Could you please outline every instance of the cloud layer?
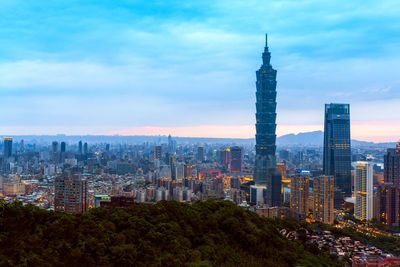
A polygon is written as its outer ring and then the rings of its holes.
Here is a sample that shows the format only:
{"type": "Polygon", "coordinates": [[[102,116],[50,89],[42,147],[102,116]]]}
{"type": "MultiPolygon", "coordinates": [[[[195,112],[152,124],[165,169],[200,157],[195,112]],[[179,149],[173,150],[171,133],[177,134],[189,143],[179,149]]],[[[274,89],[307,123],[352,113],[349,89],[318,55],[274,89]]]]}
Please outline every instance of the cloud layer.
{"type": "MultiPolygon", "coordinates": [[[[331,102],[345,102],[351,104],[353,126],[352,135],[368,139],[380,140],[397,137],[386,133],[397,126],[400,98],[400,56],[396,50],[400,45],[400,7],[396,0],[355,2],[343,1],[184,1],[153,1],[142,3],[135,1],[32,1],[4,1],[0,14],[0,111],[7,116],[0,117],[0,124],[4,134],[35,133],[39,130],[47,132],[64,132],[68,134],[116,132],[123,132],[127,129],[182,129],[176,133],[183,136],[185,127],[199,131],[199,127],[225,127],[218,136],[225,131],[227,137],[237,137],[231,127],[248,127],[254,123],[255,71],[261,63],[261,54],[264,44],[264,33],[268,31],[273,65],[278,71],[278,121],[284,134],[289,129],[295,132],[321,127],[323,120],[323,104],[331,102]],[[371,132],[378,122],[384,122],[389,131],[375,133],[371,132]],[[356,123],[364,123],[362,130],[356,123]]],[[[254,134],[248,130],[242,130],[249,136],[254,134]]]]}

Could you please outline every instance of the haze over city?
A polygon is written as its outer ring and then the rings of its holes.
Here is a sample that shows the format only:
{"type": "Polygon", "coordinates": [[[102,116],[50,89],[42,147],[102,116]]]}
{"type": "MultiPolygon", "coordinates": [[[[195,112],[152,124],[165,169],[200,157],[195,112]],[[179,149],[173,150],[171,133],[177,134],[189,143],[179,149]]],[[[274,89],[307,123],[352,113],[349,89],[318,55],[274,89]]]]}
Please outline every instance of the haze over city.
{"type": "Polygon", "coordinates": [[[324,103],[351,103],[351,134],[354,139],[380,142],[397,140],[400,124],[398,113],[400,104],[399,57],[397,50],[400,44],[399,7],[396,1],[366,1],[361,5],[355,2],[333,1],[280,1],[262,5],[257,1],[184,1],[141,2],[129,1],[117,2],[77,1],[37,1],[28,4],[24,1],[3,1],[0,16],[0,110],[3,115],[0,120],[0,133],[6,135],[39,134],[79,134],[172,135],[176,136],[254,138],[255,69],[260,65],[260,49],[264,44],[264,33],[268,32],[273,53],[271,61],[278,71],[277,100],[277,135],[322,130],[324,103]]]}

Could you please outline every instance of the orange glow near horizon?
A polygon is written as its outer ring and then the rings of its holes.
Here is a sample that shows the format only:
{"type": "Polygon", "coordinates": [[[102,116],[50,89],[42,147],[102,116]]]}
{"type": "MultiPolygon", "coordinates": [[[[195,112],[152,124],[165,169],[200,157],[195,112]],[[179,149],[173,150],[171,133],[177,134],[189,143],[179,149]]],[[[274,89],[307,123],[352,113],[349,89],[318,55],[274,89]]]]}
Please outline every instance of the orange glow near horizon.
{"type": "MultiPolygon", "coordinates": [[[[168,135],[184,137],[198,137],[221,138],[253,138],[255,135],[255,125],[200,125],[198,126],[162,127],[152,126],[138,127],[105,133],[108,135],[113,135],[117,134],[126,136],[131,135],[168,135]]],[[[352,139],[363,141],[386,142],[394,142],[400,139],[400,121],[391,121],[389,122],[352,122],[351,131],[352,139]]],[[[277,135],[280,136],[292,133],[296,134],[302,132],[306,132],[323,130],[323,125],[278,125],[277,130],[277,135]]]]}

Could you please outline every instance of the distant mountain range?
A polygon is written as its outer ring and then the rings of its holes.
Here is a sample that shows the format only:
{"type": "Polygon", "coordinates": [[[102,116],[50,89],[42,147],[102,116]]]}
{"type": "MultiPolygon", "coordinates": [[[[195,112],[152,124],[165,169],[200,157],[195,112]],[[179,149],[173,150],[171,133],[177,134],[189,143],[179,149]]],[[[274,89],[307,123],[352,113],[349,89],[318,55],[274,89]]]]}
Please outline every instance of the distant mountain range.
{"type": "Polygon", "coordinates": [[[289,134],[281,136],[277,138],[277,146],[322,146],[323,142],[324,135],[322,131],[314,131],[312,132],[307,132],[295,134],[289,134]]]}
{"type": "MultiPolygon", "coordinates": [[[[314,131],[312,132],[307,132],[296,134],[289,134],[281,136],[277,138],[277,146],[283,147],[286,146],[323,146],[324,132],[322,131],[314,131]]],[[[352,138],[351,143],[352,147],[382,147],[387,148],[396,146],[396,142],[376,143],[372,142],[360,141],[353,139],[352,138]]]]}
{"type": "MultiPolygon", "coordinates": [[[[146,142],[153,143],[165,143],[169,140],[167,136],[132,136],[110,135],[84,135],[80,136],[76,135],[66,135],[61,134],[57,135],[35,135],[13,136],[15,142],[19,142],[22,138],[27,143],[49,144],[53,141],[72,143],[70,144],[77,143],[81,140],[84,142],[93,143],[126,143],[137,144],[146,142]]],[[[277,147],[291,147],[295,146],[300,147],[319,147],[323,145],[323,131],[315,131],[311,132],[306,132],[295,134],[289,134],[281,136],[277,138],[277,147]]],[[[231,138],[211,138],[189,137],[177,137],[173,136],[172,138],[179,143],[206,144],[206,143],[211,144],[248,145],[252,146],[255,142],[254,138],[243,139],[231,138]]],[[[352,147],[395,147],[396,142],[382,143],[366,142],[364,141],[352,140],[352,147]]]]}

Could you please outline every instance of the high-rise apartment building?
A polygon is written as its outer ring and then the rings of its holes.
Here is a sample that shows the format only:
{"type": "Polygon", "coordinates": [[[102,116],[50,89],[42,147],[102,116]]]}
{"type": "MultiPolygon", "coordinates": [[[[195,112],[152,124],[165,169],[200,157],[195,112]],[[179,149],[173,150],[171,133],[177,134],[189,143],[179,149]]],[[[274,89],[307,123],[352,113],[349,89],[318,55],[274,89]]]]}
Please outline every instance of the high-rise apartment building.
{"type": "Polygon", "coordinates": [[[328,224],[333,224],[334,218],[334,176],[320,176],[313,179],[313,215],[315,220],[328,224]]]}
{"type": "Polygon", "coordinates": [[[309,210],[309,177],[304,175],[297,175],[291,178],[290,191],[290,208],[298,213],[303,216],[303,217],[307,215],[309,210]]]}
{"type": "Polygon", "coordinates": [[[230,172],[242,172],[243,169],[242,164],[243,159],[242,148],[237,146],[230,148],[230,172]]]}
{"type": "Polygon", "coordinates": [[[364,220],[371,220],[373,217],[373,166],[370,162],[359,161],[356,165],[354,184],[355,198],[356,196],[354,210],[354,214],[357,219],[364,220]]]}
{"type": "Polygon", "coordinates": [[[66,172],[61,175],[55,178],[55,190],[54,207],[55,211],[67,212],[68,213],[80,213],[84,212],[88,210],[88,187],[87,180],[82,178],[81,175],[75,174],[70,173],[72,172],[66,172]]]}
{"type": "Polygon", "coordinates": [[[260,68],[256,73],[256,154],[254,174],[254,180],[256,184],[267,184],[267,173],[269,169],[276,168],[276,104],[276,84],[277,86],[276,77],[277,71],[270,65],[271,54],[268,47],[267,36],[266,37],[266,43],[262,57],[263,63],[260,68]]]}
{"type": "Polygon", "coordinates": [[[6,159],[12,156],[12,146],[13,138],[11,137],[4,137],[4,150],[3,157],[6,159]]]}
{"type": "Polygon", "coordinates": [[[351,195],[351,158],[350,135],[350,108],[349,104],[338,104],[333,103],[325,105],[324,139],[323,164],[323,171],[325,175],[334,176],[335,182],[335,206],[339,207],[343,198],[351,195]]]}

